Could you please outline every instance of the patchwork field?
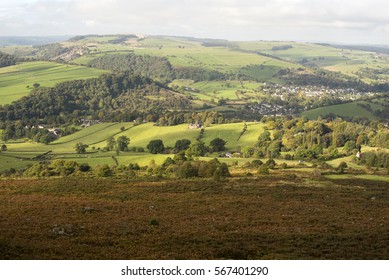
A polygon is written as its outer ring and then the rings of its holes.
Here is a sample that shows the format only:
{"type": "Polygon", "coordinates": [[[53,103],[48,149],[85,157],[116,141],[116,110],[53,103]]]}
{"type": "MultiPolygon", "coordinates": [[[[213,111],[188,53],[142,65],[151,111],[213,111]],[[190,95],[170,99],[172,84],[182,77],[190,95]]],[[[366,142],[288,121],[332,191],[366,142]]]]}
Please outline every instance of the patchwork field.
{"type": "MultiPolygon", "coordinates": [[[[7,143],[8,150],[0,154],[1,163],[0,170],[4,170],[13,167],[17,167],[22,168],[37,161],[32,159],[46,152],[51,151],[50,155],[55,159],[59,158],[73,160],[81,163],[86,162],[93,166],[104,163],[115,164],[111,157],[117,154],[113,151],[102,151],[107,144],[106,140],[111,136],[117,138],[124,135],[130,138],[129,150],[133,147],[143,148],[147,151],[146,145],[152,140],[161,139],[164,143],[165,147],[174,147],[175,142],[180,139],[189,139],[192,143],[195,142],[200,133],[200,129],[188,129],[188,124],[167,127],[155,126],[153,122],[135,126],[131,123],[102,123],[88,127],[68,136],[62,137],[48,145],[30,142],[11,142],[7,143]],[[75,147],[78,141],[88,145],[87,154],[83,155],[76,154],[75,147]]],[[[247,123],[247,130],[239,139],[239,136],[243,129],[243,123],[215,125],[205,128],[204,138],[202,139],[208,146],[210,141],[218,137],[227,141],[226,147],[228,151],[235,151],[249,145],[253,145],[257,140],[259,135],[263,130],[263,124],[255,123],[247,123]]],[[[143,165],[148,165],[153,158],[160,165],[169,155],[154,155],[147,153],[121,152],[117,159],[120,164],[137,163],[143,165]]]]}

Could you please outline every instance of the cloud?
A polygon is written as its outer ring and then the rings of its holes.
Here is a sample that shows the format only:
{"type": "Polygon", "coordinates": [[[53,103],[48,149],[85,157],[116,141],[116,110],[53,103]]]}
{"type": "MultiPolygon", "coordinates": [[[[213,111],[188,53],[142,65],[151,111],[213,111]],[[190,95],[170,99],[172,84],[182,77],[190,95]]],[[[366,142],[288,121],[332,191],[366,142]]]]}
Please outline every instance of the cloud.
{"type": "Polygon", "coordinates": [[[165,34],[234,39],[257,40],[255,39],[332,40],[362,41],[374,39],[380,42],[389,43],[389,18],[387,14],[389,3],[383,0],[264,0],[167,0],[163,1],[151,0],[134,1],[120,0],[19,0],[15,1],[5,0],[4,6],[0,10],[0,35],[37,35],[60,34],[117,33],[139,32],[149,34],[165,34]]]}

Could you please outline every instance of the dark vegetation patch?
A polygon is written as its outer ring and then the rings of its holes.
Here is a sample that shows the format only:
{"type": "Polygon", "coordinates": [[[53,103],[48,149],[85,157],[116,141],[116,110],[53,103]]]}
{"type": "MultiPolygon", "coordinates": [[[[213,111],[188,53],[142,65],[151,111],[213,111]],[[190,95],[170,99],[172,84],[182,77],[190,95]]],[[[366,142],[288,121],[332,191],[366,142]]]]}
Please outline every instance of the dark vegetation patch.
{"type": "Polygon", "coordinates": [[[284,178],[270,175],[245,180],[233,179],[226,181],[201,180],[133,181],[114,179],[80,179],[0,180],[0,187],[0,223],[0,259],[7,259],[387,259],[389,255],[388,192],[387,184],[366,180],[316,180],[305,178],[284,178]]]}

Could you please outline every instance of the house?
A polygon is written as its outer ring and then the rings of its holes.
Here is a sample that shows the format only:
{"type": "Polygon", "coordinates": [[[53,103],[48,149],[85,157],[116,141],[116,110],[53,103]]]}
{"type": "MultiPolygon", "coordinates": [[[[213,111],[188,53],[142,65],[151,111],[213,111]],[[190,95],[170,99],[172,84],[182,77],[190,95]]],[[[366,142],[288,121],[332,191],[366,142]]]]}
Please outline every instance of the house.
{"type": "Polygon", "coordinates": [[[47,130],[57,136],[60,136],[58,135],[62,132],[61,129],[57,128],[50,128],[47,130]]]}
{"type": "Polygon", "coordinates": [[[200,121],[196,121],[194,124],[190,124],[188,125],[188,129],[199,129],[204,128],[201,122],[200,121]]]}

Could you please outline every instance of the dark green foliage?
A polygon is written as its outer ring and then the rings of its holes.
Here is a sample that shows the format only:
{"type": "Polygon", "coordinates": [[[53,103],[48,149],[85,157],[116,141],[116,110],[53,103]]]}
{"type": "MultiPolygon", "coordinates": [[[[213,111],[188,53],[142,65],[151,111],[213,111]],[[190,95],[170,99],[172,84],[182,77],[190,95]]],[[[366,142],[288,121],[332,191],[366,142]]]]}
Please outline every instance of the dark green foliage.
{"type": "Polygon", "coordinates": [[[389,132],[388,132],[380,131],[382,132],[378,132],[376,136],[372,139],[373,144],[378,147],[381,147],[389,149],[389,132]]]}
{"type": "Polygon", "coordinates": [[[224,177],[230,177],[230,175],[228,167],[225,163],[222,163],[215,158],[215,159],[212,160],[207,162],[204,161],[200,162],[200,163],[198,171],[198,176],[200,177],[209,178],[215,176],[219,178],[224,177]]]}
{"type": "Polygon", "coordinates": [[[175,171],[175,176],[176,174],[177,178],[183,179],[184,178],[188,178],[198,176],[198,170],[193,166],[191,162],[185,161],[184,161],[179,164],[178,165],[175,171]]]}
{"type": "Polygon", "coordinates": [[[176,165],[175,172],[176,177],[181,178],[199,177],[206,178],[213,178],[217,180],[222,179],[220,178],[230,177],[229,169],[226,163],[222,163],[216,159],[206,162],[207,161],[194,161],[190,162],[188,161],[180,162],[176,165]]]}
{"type": "Polygon", "coordinates": [[[76,153],[81,154],[87,153],[86,152],[86,148],[89,146],[86,144],[81,143],[83,142],[78,142],[75,147],[76,153]]]}
{"type": "Polygon", "coordinates": [[[158,84],[148,78],[130,75],[129,73],[120,73],[118,74],[105,74],[93,79],[72,81],[61,83],[52,88],[40,88],[34,89],[30,95],[3,107],[0,106],[0,121],[10,121],[23,120],[30,124],[34,124],[39,121],[45,123],[64,123],[73,122],[83,116],[91,116],[95,119],[102,119],[114,121],[129,121],[149,113],[160,115],[164,112],[170,109],[180,109],[189,108],[190,102],[185,96],[165,90],[158,84]],[[148,98],[148,96],[156,96],[159,98],[148,98]]]}
{"type": "Polygon", "coordinates": [[[205,146],[204,142],[200,141],[196,141],[195,143],[191,144],[189,148],[187,149],[185,153],[186,157],[190,158],[195,157],[204,156],[207,151],[207,147],[205,146]]]}
{"type": "Polygon", "coordinates": [[[13,56],[2,52],[0,50],[0,67],[5,67],[13,65],[17,64],[16,63],[16,57],[13,56]]]}
{"type": "Polygon", "coordinates": [[[155,154],[156,154],[164,152],[165,148],[162,140],[158,139],[154,140],[151,140],[147,146],[147,150],[148,149],[150,153],[155,154]]]}
{"type": "Polygon", "coordinates": [[[213,152],[217,152],[226,150],[225,149],[225,144],[228,143],[224,140],[220,138],[216,138],[212,140],[211,139],[210,146],[210,150],[213,152]]]}
{"type": "Polygon", "coordinates": [[[126,151],[128,148],[128,144],[130,143],[130,139],[126,136],[120,136],[119,138],[118,136],[117,143],[117,147],[119,151],[126,151]]]}
{"type": "Polygon", "coordinates": [[[220,72],[214,70],[210,70],[202,68],[196,67],[177,67],[173,70],[175,70],[175,77],[178,79],[188,79],[196,81],[194,82],[201,81],[221,80],[225,80],[228,79],[227,75],[220,72]]]}
{"type": "Polygon", "coordinates": [[[89,164],[87,163],[82,163],[81,165],[80,163],[79,170],[82,172],[87,172],[91,170],[91,168],[89,164]]]}
{"type": "Polygon", "coordinates": [[[105,141],[107,142],[106,149],[110,151],[114,150],[117,145],[117,143],[114,137],[112,136],[111,136],[105,141]]]}
{"type": "Polygon", "coordinates": [[[185,152],[183,151],[180,152],[174,155],[173,160],[176,162],[182,161],[186,161],[187,159],[185,155],[185,152]]]}
{"type": "Polygon", "coordinates": [[[175,164],[175,162],[171,157],[167,157],[169,158],[166,158],[162,165],[162,168],[165,169],[170,166],[175,164]]]}
{"type": "Polygon", "coordinates": [[[270,158],[270,159],[266,161],[265,165],[271,169],[275,167],[276,165],[276,163],[274,159],[270,158]]]}
{"type": "Polygon", "coordinates": [[[369,167],[389,168],[389,153],[381,152],[364,152],[363,151],[362,156],[359,160],[356,161],[360,164],[365,165],[369,167]]]}
{"type": "Polygon", "coordinates": [[[76,161],[55,160],[51,163],[37,163],[33,165],[24,171],[24,175],[30,177],[34,176],[38,177],[61,176],[67,176],[72,174],[78,171],[85,172],[89,171],[90,169],[89,165],[85,164],[79,165],[76,161]]]}
{"type": "Polygon", "coordinates": [[[2,144],[0,149],[2,152],[7,151],[7,146],[4,144],[2,144]]]}
{"type": "Polygon", "coordinates": [[[128,167],[129,170],[140,170],[140,166],[136,163],[130,163],[128,167]]]}
{"type": "Polygon", "coordinates": [[[153,56],[145,55],[137,55],[133,53],[126,54],[110,54],[100,57],[94,59],[89,62],[89,66],[97,68],[119,72],[129,71],[131,74],[144,76],[147,77],[165,82],[170,81],[174,79],[174,74],[173,69],[170,63],[166,58],[162,57],[153,56]]]}
{"type": "Polygon", "coordinates": [[[354,150],[355,148],[356,150],[356,145],[354,141],[347,141],[344,146],[344,149],[348,152],[350,152],[354,150]]]}
{"type": "Polygon", "coordinates": [[[253,160],[251,163],[251,165],[252,167],[257,168],[261,166],[262,164],[263,166],[263,162],[261,160],[257,159],[258,160],[253,160]]]}
{"type": "Polygon", "coordinates": [[[153,219],[149,221],[149,225],[152,226],[158,226],[159,225],[159,221],[157,219],[153,219]]]}
{"type": "Polygon", "coordinates": [[[180,139],[182,140],[177,140],[174,146],[174,152],[177,153],[181,151],[184,151],[188,149],[191,143],[191,141],[187,139],[180,139]]]}

